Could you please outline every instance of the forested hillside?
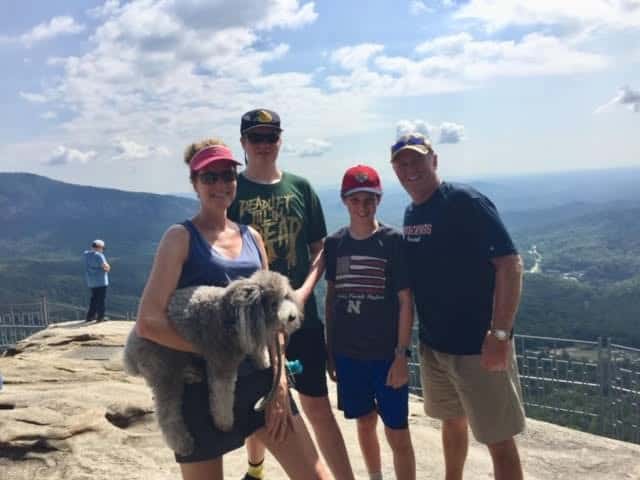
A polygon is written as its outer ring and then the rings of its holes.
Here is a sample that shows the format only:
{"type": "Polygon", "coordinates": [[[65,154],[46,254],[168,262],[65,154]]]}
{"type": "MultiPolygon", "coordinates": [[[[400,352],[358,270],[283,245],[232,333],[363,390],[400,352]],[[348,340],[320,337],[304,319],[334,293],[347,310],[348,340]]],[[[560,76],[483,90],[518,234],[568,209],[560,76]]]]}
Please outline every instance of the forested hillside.
{"type": "MultiPolygon", "coordinates": [[[[531,183],[529,188],[480,181],[477,186],[495,200],[525,260],[526,269],[525,286],[517,323],[519,333],[595,340],[599,336],[611,336],[617,342],[640,348],[640,221],[640,194],[628,188],[629,173],[622,175],[615,171],[608,190],[594,188],[592,197],[585,191],[586,179],[576,187],[560,181],[548,185],[531,183]],[[525,208],[527,201],[516,200],[518,187],[522,198],[527,200],[537,208],[525,208]],[[536,191],[541,198],[531,203],[536,191]]],[[[81,253],[95,237],[107,240],[107,255],[113,267],[107,307],[115,313],[134,312],[160,236],[170,224],[193,215],[198,204],[192,199],[72,185],[29,174],[0,174],[0,305],[33,301],[45,293],[50,300],[79,305],[86,305],[87,291],[84,285],[81,253]]],[[[408,198],[399,187],[386,189],[378,216],[388,224],[399,226],[408,198]]],[[[319,189],[330,232],[347,222],[347,214],[336,189],[319,189]]],[[[592,185],[604,183],[602,176],[593,174],[592,185]]],[[[321,309],[323,285],[319,285],[319,292],[321,309]]]]}

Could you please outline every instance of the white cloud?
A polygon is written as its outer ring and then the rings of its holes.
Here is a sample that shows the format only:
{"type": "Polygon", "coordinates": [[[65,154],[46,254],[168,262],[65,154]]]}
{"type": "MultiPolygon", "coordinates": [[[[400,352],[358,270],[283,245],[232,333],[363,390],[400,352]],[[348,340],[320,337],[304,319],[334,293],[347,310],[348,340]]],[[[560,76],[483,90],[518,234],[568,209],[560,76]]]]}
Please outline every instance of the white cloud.
{"type": "MultiPolygon", "coordinates": [[[[312,74],[294,72],[264,73],[265,64],[288,55],[289,45],[272,43],[265,31],[277,28],[296,28],[315,19],[314,3],[288,0],[236,0],[232,1],[176,0],[141,0],[137,2],[116,4],[93,14],[101,19],[85,54],[66,58],[50,58],[47,64],[61,71],[60,80],[43,91],[41,97],[72,113],[61,125],[60,140],[70,142],[79,137],[106,158],[121,160],[148,156],[149,151],[121,141],[114,153],[113,138],[149,145],[161,144],[177,156],[187,142],[215,133],[228,141],[237,137],[239,114],[258,105],[274,108],[282,115],[284,128],[295,123],[297,136],[312,137],[332,129],[336,110],[348,112],[354,119],[345,133],[364,130],[377,117],[367,112],[370,100],[345,93],[325,93],[314,81],[312,74]]],[[[323,146],[310,144],[300,151],[305,154],[321,150],[323,146]]]]}
{"type": "Polygon", "coordinates": [[[117,13],[120,8],[120,4],[119,0],[106,0],[103,4],[91,9],[86,12],[91,17],[98,19],[110,16],[117,13]]]}
{"type": "Polygon", "coordinates": [[[48,100],[47,96],[39,93],[27,92],[20,91],[19,94],[22,98],[32,103],[44,103],[48,101],[48,100]]]}
{"type": "Polygon", "coordinates": [[[75,149],[67,147],[62,144],[55,148],[51,155],[42,163],[49,166],[60,166],[73,163],[86,164],[96,156],[96,151],[90,150],[85,152],[75,149]]]}
{"type": "Polygon", "coordinates": [[[55,119],[57,118],[57,116],[56,112],[52,111],[46,111],[40,115],[40,118],[48,120],[55,119]]]}
{"type": "Polygon", "coordinates": [[[564,25],[578,27],[595,27],[599,26],[616,29],[640,26],[640,2],[636,0],[521,0],[470,0],[455,13],[454,17],[460,19],[472,19],[480,21],[489,30],[496,30],[511,26],[544,25],[564,25]]]}
{"type": "Polygon", "coordinates": [[[29,47],[36,43],[51,39],[63,35],[77,34],[81,32],[86,28],[82,25],[77,23],[72,17],[66,16],[58,16],[53,18],[47,23],[41,23],[34,27],[29,31],[20,36],[20,40],[24,45],[29,47]]]}
{"type": "Polygon", "coordinates": [[[640,91],[634,90],[627,86],[622,86],[619,90],[616,96],[613,97],[610,101],[596,109],[594,113],[602,113],[610,110],[618,105],[625,106],[632,111],[637,113],[640,112],[640,91]]]}
{"type": "MultiPolygon", "coordinates": [[[[422,0],[411,0],[409,3],[409,13],[414,16],[417,16],[425,13],[429,13],[433,12],[437,9],[433,5],[437,2],[434,0],[431,3],[432,7],[426,2],[422,0]]],[[[455,6],[456,4],[455,0],[440,0],[439,4],[443,9],[447,9],[455,6]]]]}
{"type": "Polygon", "coordinates": [[[270,29],[275,27],[288,28],[299,28],[307,24],[313,23],[317,19],[318,15],[315,11],[314,6],[314,2],[310,2],[300,7],[297,0],[278,0],[280,1],[264,2],[273,4],[273,8],[269,12],[266,19],[258,24],[258,28],[263,28],[270,29]]]}
{"type": "Polygon", "coordinates": [[[418,0],[411,0],[409,4],[409,12],[411,15],[415,16],[434,11],[429,7],[428,7],[424,1],[418,0]]]}
{"type": "Polygon", "coordinates": [[[420,44],[415,49],[415,51],[420,54],[459,54],[464,50],[465,46],[474,41],[473,38],[468,32],[460,32],[462,33],[451,35],[438,37],[420,44]]]}
{"type": "Polygon", "coordinates": [[[347,70],[356,70],[365,68],[369,59],[379,53],[384,49],[384,45],[367,43],[354,46],[341,47],[333,52],[330,57],[331,61],[338,64],[343,68],[347,70]]]}
{"type": "Polygon", "coordinates": [[[284,144],[283,151],[290,154],[301,157],[315,157],[322,156],[332,148],[332,144],[325,140],[312,138],[308,138],[300,145],[294,145],[284,144]]]}
{"type": "MultiPolygon", "coordinates": [[[[455,35],[438,37],[419,45],[416,49],[421,56],[417,58],[400,56],[392,57],[377,54],[381,49],[372,49],[369,45],[346,47],[338,51],[364,52],[363,56],[373,67],[367,68],[360,61],[357,68],[347,68],[347,62],[340,62],[348,72],[342,75],[332,75],[327,78],[330,87],[338,91],[345,91],[372,96],[418,96],[427,94],[457,91],[479,86],[483,83],[496,78],[562,75],[572,75],[600,70],[607,66],[607,59],[599,54],[584,51],[562,38],[536,33],[525,35],[521,40],[475,40],[468,32],[455,35]]],[[[342,54],[341,59],[348,57],[342,54]]]]}
{"type": "Polygon", "coordinates": [[[163,156],[169,156],[169,150],[163,146],[147,145],[141,144],[127,138],[121,138],[117,140],[116,149],[117,153],[114,157],[115,160],[134,160],[152,159],[152,157],[163,156]]]}
{"type": "Polygon", "coordinates": [[[442,122],[439,126],[434,126],[423,120],[400,120],[396,125],[396,138],[411,133],[420,133],[432,141],[436,137],[439,144],[454,144],[459,143],[464,140],[464,126],[451,122],[442,122]]]}
{"type": "Polygon", "coordinates": [[[420,133],[431,140],[433,127],[427,123],[421,120],[410,121],[408,120],[402,120],[397,123],[396,130],[396,139],[404,135],[412,133],[420,133]]]}
{"type": "Polygon", "coordinates": [[[460,143],[464,138],[464,126],[457,124],[449,122],[444,122],[440,125],[439,130],[440,134],[439,139],[439,143],[444,144],[453,144],[460,143]]]}

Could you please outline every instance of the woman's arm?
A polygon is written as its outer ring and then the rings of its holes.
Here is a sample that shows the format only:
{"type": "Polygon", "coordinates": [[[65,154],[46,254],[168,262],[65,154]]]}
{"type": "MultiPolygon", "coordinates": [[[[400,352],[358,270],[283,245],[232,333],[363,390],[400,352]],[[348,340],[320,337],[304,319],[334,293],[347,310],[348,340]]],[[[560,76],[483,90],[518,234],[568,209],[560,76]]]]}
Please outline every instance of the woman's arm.
{"type": "Polygon", "coordinates": [[[190,352],[195,352],[194,346],[179,335],[169,321],[167,314],[167,309],[170,299],[176,288],[179,280],[183,264],[187,257],[189,245],[189,234],[183,226],[175,225],[169,228],[161,240],[157,250],[152,269],[146,284],[141,298],[135,327],[138,335],[173,349],[190,352]]]}

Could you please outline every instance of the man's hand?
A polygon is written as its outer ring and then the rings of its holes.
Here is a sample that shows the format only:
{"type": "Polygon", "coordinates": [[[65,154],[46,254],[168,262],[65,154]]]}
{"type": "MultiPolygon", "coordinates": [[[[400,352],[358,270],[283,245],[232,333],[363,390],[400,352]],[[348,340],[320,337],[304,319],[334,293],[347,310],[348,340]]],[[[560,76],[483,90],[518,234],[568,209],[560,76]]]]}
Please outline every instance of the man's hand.
{"type": "Polygon", "coordinates": [[[391,387],[395,389],[402,387],[407,384],[409,379],[408,370],[408,360],[406,356],[402,355],[396,355],[387,376],[386,385],[391,387]]]}
{"type": "Polygon", "coordinates": [[[285,367],[283,366],[282,376],[271,402],[268,403],[265,413],[267,433],[277,442],[283,441],[287,436],[289,432],[293,430],[293,416],[290,403],[288,385],[286,377],[285,367]]]}
{"type": "Polygon", "coordinates": [[[481,363],[482,367],[489,371],[504,371],[507,369],[509,356],[511,352],[511,341],[500,341],[488,331],[483,343],[481,353],[481,363]]]}

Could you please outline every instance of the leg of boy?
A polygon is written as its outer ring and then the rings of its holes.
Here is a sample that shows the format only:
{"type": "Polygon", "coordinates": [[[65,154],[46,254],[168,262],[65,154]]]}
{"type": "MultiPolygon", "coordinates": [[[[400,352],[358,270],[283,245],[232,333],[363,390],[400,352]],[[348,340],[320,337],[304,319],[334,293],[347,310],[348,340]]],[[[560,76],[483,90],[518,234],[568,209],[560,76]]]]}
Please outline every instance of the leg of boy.
{"type": "Polygon", "coordinates": [[[363,416],[357,418],[357,425],[358,439],[367,470],[370,476],[381,473],[381,460],[380,447],[376,431],[378,415],[377,410],[373,410],[363,416]]]}
{"type": "Polygon", "coordinates": [[[415,456],[408,426],[408,385],[395,389],[386,385],[386,380],[393,361],[389,360],[375,361],[375,367],[371,369],[374,374],[374,384],[376,401],[379,413],[385,425],[385,431],[386,437],[393,454],[395,472],[397,480],[416,480],[416,467],[415,456]]]}
{"type": "Polygon", "coordinates": [[[361,449],[370,478],[380,477],[381,468],[380,449],[376,431],[377,419],[372,373],[372,362],[358,360],[342,356],[336,356],[335,361],[336,373],[338,380],[337,388],[338,392],[338,404],[346,419],[357,419],[358,436],[361,449]]]}
{"type": "Polygon", "coordinates": [[[412,444],[410,433],[408,428],[400,429],[396,429],[385,427],[385,432],[387,440],[393,453],[394,467],[397,480],[416,480],[416,466],[414,450],[412,444]]]}

